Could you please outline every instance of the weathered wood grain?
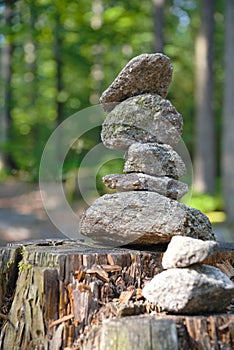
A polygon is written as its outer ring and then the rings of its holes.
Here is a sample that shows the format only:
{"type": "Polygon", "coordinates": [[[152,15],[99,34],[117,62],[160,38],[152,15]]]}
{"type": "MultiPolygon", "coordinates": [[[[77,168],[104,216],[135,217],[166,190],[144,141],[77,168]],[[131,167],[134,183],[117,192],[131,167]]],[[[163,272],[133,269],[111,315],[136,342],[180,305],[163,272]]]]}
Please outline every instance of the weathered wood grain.
{"type": "Polygon", "coordinates": [[[159,315],[155,316],[137,316],[127,317],[123,319],[115,319],[105,320],[101,327],[95,327],[88,333],[83,342],[81,349],[86,350],[92,349],[119,350],[169,350],[177,349],[184,350],[190,349],[195,350],[207,350],[220,349],[232,350],[234,347],[234,315],[221,314],[223,315],[191,316],[180,316],[164,315],[163,318],[159,315]]]}
{"type": "MultiPolygon", "coordinates": [[[[82,243],[67,241],[49,241],[9,246],[1,249],[0,262],[0,317],[2,321],[0,340],[0,349],[5,350],[32,350],[76,349],[88,350],[109,348],[107,333],[111,336],[110,344],[114,344],[116,338],[117,345],[111,350],[128,349],[126,339],[137,349],[153,349],[153,345],[163,332],[158,334],[156,329],[160,329],[162,322],[162,314],[155,310],[142,299],[141,289],[145,281],[151,278],[162,270],[162,250],[158,251],[156,247],[149,247],[144,251],[125,248],[118,248],[114,249],[89,247],[82,243]],[[148,314],[152,313],[156,314],[153,318],[148,314]],[[138,322],[143,322],[141,327],[138,322]],[[131,315],[130,319],[125,317],[131,315]]],[[[220,315],[199,316],[189,317],[164,315],[165,321],[172,326],[172,331],[163,336],[166,345],[170,336],[175,338],[173,328],[177,328],[177,345],[181,349],[234,349],[234,323],[233,312],[231,308],[228,313],[220,315]]],[[[232,278],[234,262],[234,250],[220,247],[220,251],[205,262],[219,267],[232,278]]],[[[159,339],[160,347],[164,343],[159,339]]],[[[165,349],[161,347],[155,349],[165,349]]]]}
{"type": "Polygon", "coordinates": [[[169,319],[158,319],[147,317],[134,316],[130,318],[128,317],[124,319],[116,319],[103,322],[103,325],[101,329],[100,342],[100,349],[111,350],[136,350],[140,349],[145,350],[177,350],[179,345],[176,326],[175,322],[169,319]]]}

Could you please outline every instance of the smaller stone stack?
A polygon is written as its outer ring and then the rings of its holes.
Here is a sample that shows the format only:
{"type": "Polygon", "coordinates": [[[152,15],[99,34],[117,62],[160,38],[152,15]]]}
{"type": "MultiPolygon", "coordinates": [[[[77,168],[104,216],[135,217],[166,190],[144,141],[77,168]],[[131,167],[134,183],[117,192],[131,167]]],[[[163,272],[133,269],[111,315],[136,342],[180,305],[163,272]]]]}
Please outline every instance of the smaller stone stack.
{"type": "Polygon", "coordinates": [[[188,237],[174,236],[168,246],[162,260],[162,266],[166,270],[157,275],[144,287],[142,292],[144,297],[149,301],[159,307],[164,311],[183,314],[190,314],[215,313],[224,311],[226,307],[230,305],[231,301],[234,296],[234,284],[220,269],[201,263],[206,259],[217,251],[218,246],[216,242],[212,241],[204,241],[188,237]]]}
{"type": "Polygon", "coordinates": [[[81,220],[80,227],[80,232],[100,243],[119,245],[131,243],[146,244],[169,242],[174,235],[190,236],[204,240],[214,239],[210,223],[207,217],[197,210],[186,206],[177,201],[187,192],[187,185],[177,180],[185,175],[186,169],[184,162],[173,148],[179,142],[183,127],[183,118],[169,101],[165,99],[171,81],[173,68],[168,57],[162,54],[143,54],[132,59],[103,94],[100,100],[107,115],[102,127],[102,140],[105,146],[112,149],[121,149],[126,150],[123,174],[113,174],[105,176],[103,180],[105,185],[117,191],[113,194],[107,194],[97,199],[93,204],[84,214],[81,220]]]}

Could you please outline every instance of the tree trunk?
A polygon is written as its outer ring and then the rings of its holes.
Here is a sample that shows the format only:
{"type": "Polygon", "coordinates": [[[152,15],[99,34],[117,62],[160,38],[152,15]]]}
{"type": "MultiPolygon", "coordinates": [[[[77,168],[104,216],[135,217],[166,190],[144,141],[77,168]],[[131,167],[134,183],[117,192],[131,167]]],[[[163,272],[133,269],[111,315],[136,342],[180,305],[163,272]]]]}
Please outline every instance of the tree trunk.
{"type": "Polygon", "coordinates": [[[4,150],[3,150],[6,145],[7,137],[7,129],[9,109],[10,107],[9,100],[11,76],[11,71],[10,67],[11,59],[11,55],[12,49],[9,44],[5,43],[1,49],[1,70],[4,87],[5,90],[3,95],[2,98],[4,101],[0,108],[1,108],[0,119],[0,170],[4,170],[6,167],[6,156],[4,150]]]}
{"type": "Polygon", "coordinates": [[[234,67],[233,63],[234,51],[234,3],[232,0],[228,0],[224,3],[226,7],[225,12],[225,71],[224,94],[223,128],[222,133],[222,179],[223,183],[224,205],[227,216],[227,223],[233,225],[234,225],[234,217],[233,213],[234,203],[234,137],[233,133],[234,131],[234,105],[233,101],[234,93],[234,67]]]}
{"type": "Polygon", "coordinates": [[[214,16],[215,0],[204,0],[201,4],[201,25],[196,39],[195,48],[195,61],[196,89],[195,93],[196,105],[195,134],[194,170],[194,190],[199,193],[208,193],[213,194],[215,191],[215,146],[214,142],[215,124],[212,102],[213,102],[213,52],[214,16]]]}
{"type": "MultiPolygon", "coordinates": [[[[1,66],[2,74],[4,85],[4,103],[1,114],[0,119],[0,150],[1,146],[6,146],[7,141],[11,140],[13,124],[12,119],[12,88],[11,84],[12,80],[12,59],[14,51],[14,46],[12,42],[12,38],[10,33],[7,40],[5,37],[5,43],[2,48],[1,57],[1,66]]],[[[11,34],[12,21],[14,14],[14,8],[15,0],[6,0],[5,5],[4,14],[5,26],[11,34]]],[[[5,151],[0,151],[0,168],[7,168],[11,169],[17,166],[12,158],[11,153],[8,146],[5,151]]]]}
{"type": "MultiPolygon", "coordinates": [[[[192,349],[216,349],[220,348],[231,349],[234,345],[233,325],[234,317],[233,312],[209,316],[176,316],[161,314],[141,297],[141,289],[144,283],[162,270],[162,251],[157,247],[150,246],[144,251],[122,248],[111,249],[105,248],[90,248],[81,243],[66,241],[51,241],[47,241],[21,244],[1,249],[0,272],[0,294],[2,302],[0,313],[0,317],[3,321],[0,338],[0,349],[15,350],[58,350],[63,349],[90,350],[101,349],[132,350],[179,349],[183,350],[192,349]]],[[[224,247],[220,247],[220,252],[205,262],[217,266],[229,275],[233,275],[234,255],[234,247],[229,244],[229,252],[224,252],[224,247]]]]}
{"type": "MultiPolygon", "coordinates": [[[[54,36],[55,34],[54,53],[54,59],[56,63],[56,96],[55,94],[56,102],[55,100],[56,106],[56,114],[57,112],[56,121],[57,126],[59,126],[63,121],[63,109],[64,105],[63,88],[64,88],[63,83],[63,63],[62,56],[63,52],[62,47],[63,42],[62,33],[63,29],[60,22],[60,17],[59,13],[55,13],[55,31],[54,36]]],[[[58,162],[60,162],[61,161],[63,152],[62,153],[63,145],[63,133],[61,130],[59,137],[57,141],[57,152],[58,162]]],[[[56,12],[59,9],[55,9],[56,12]]]]}
{"type": "Polygon", "coordinates": [[[62,69],[63,65],[62,58],[62,45],[61,28],[59,18],[57,18],[56,26],[55,41],[55,53],[54,55],[56,63],[56,81],[57,99],[56,103],[57,107],[57,125],[61,124],[63,120],[63,105],[64,103],[61,98],[61,93],[63,89],[63,84],[62,69]]]}
{"type": "Polygon", "coordinates": [[[153,12],[154,32],[154,48],[155,52],[159,52],[163,53],[164,45],[164,37],[163,33],[164,23],[164,12],[165,0],[153,0],[153,12]]]}

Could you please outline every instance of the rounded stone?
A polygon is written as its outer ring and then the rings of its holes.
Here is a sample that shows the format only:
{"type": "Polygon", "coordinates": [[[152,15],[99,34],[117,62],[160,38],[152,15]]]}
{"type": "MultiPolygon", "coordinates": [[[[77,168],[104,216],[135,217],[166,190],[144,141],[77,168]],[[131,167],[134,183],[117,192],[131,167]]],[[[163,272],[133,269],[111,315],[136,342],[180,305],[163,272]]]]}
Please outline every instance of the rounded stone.
{"type": "Polygon", "coordinates": [[[217,268],[207,265],[202,265],[198,264],[185,268],[176,268],[167,270],[155,276],[143,289],[142,293],[145,298],[152,303],[158,305],[162,310],[174,313],[185,314],[190,314],[215,313],[224,311],[226,307],[230,305],[232,299],[234,294],[234,283],[222,272],[217,268]]]}
{"type": "Polygon", "coordinates": [[[187,267],[194,264],[202,262],[210,256],[214,254],[218,250],[218,246],[217,242],[213,241],[205,241],[189,237],[179,236],[174,236],[170,242],[165,253],[164,253],[162,261],[162,265],[164,269],[174,268],[181,267],[187,267]]]}
{"type": "Polygon", "coordinates": [[[154,93],[166,98],[172,77],[173,67],[169,58],[161,53],[156,53],[154,54],[142,54],[133,58],[133,59],[129,61],[109,87],[104,91],[100,99],[100,101],[106,111],[114,108],[115,104],[133,96],[148,92],[154,93]]]}
{"type": "Polygon", "coordinates": [[[130,146],[125,155],[125,162],[123,171],[124,173],[141,172],[149,175],[158,176],[167,176],[176,179],[183,177],[186,173],[186,167],[183,161],[177,152],[173,150],[171,146],[163,144],[154,143],[150,144],[149,143],[143,144],[139,143],[135,143],[130,146]]]}
{"type": "Polygon", "coordinates": [[[113,149],[127,149],[131,144],[136,142],[147,143],[157,142],[175,146],[180,140],[183,128],[183,119],[171,102],[162,98],[161,96],[153,94],[145,94],[130,98],[116,106],[106,117],[102,125],[101,137],[104,145],[108,148],[113,149]]]}
{"type": "Polygon", "coordinates": [[[163,196],[155,192],[141,191],[133,191],[129,192],[120,192],[112,194],[107,194],[97,199],[86,211],[83,215],[80,222],[80,233],[91,238],[96,242],[103,244],[111,245],[142,244],[157,244],[163,242],[169,242],[174,235],[183,235],[206,240],[210,240],[214,239],[210,222],[207,217],[198,210],[188,207],[181,203],[163,196]]]}

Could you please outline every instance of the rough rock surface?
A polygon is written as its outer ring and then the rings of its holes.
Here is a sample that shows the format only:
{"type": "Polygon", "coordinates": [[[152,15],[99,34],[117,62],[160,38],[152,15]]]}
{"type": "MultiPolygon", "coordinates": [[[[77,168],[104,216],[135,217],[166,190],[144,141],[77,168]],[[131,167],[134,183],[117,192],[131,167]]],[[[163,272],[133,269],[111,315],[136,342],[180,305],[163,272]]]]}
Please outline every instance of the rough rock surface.
{"type": "Polygon", "coordinates": [[[186,173],[186,166],[177,152],[173,150],[171,146],[167,145],[157,144],[158,143],[148,144],[134,143],[128,149],[125,156],[124,173],[140,172],[155,176],[166,176],[171,177],[177,179],[184,176],[186,173]]]}
{"type": "Polygon", "coordinates": [[[179,142],[183,127],[183,118],[177,111],[170,101],[164,99],[158,95],[148,94],[143,94],[127,99],[116,106],[107,116],[102,125],[102,132],[101,134],[102,140],[105,146],[112,149],[127,149],[129,145],[135,142],[140,142],[144,143],[149,142],[156,142],[168,144],[174,146],[179,142]]]}
{"type": "Polygon", "coordinates": [[[80,226],[80,233],[89,237],[97,242],[104,243],[111,245],[123,245],[128,243],[145,244],[169,242],[174,235],[183,235],[206,240],[210,240],[215,239],[211,229],[211,225],[207,217],[199,211],[186,206],[183,204],[163,196],[155,192],[141,191],[129,191],[127,192],[120,192],[112,194],[107,194],[97,199],[86,211],[81,219],[80,226]]]}
{"type": "Polygon", "coordinates": [[[234,283],[228,278],[229,277],[216,268],[211,266],[198,264],[187,268],[177,268],[164,271],[153,278],[143,289],[143,296],[151,302],[158,305],[164,310],[175,313],[194,314],[214,312],[222,312],[229,305],[234,294],[234,283]]]}
{"type": "Polygon", "coordinates": [[[153,54],[142,54],[132,59],[122,70],[110,86],[103,93],[100,99],[100,101],[105,110],[112,110],[115,104],[128,98],[129,97],[141,94],[147,92],[155,93],[163,97],[166,97],[172,77],[173,67],[168,57],[160,53],[153,54]]]}
{"type": "Polygon", "coordinates": [[[127,174],[110,174],[103,177],[103,181],[106,186],[112,189],[116,189],[118,192],[125,191],[140,190],[151,191],[156,192],[167,197],[178,200],[184,196],[188,191],[188,186],[184,183],[168,177],[156,177],[141,173],[129,173],[127,174]]]}
{"type": "Polygon", "coordinates": [[[218,244],[214,241],[204,241],[199,239],[195,239],[190,237],[178,236],[174,236],[168,246],[166,251],[163,256],[162,263],[163,268],[165,269],[181,267],[187,267],[196,263],[203,262],[207,258],[215,253],[218,249],[218,244]]]}

